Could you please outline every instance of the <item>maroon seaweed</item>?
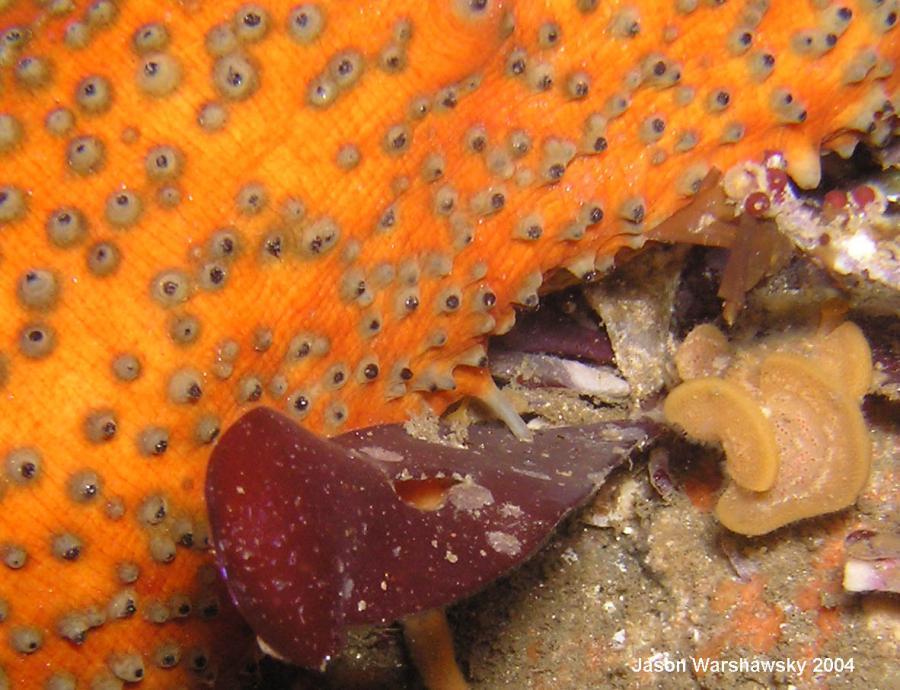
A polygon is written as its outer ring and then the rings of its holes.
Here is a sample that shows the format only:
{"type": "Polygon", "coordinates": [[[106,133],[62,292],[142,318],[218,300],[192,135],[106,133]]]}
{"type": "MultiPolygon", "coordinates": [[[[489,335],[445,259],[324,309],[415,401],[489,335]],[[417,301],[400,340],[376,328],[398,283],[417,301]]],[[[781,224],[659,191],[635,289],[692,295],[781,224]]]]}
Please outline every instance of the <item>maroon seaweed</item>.
{"type": "Polygon", "coordinates": [[[565,358],[571,358],[598,364],[612,364],[614,357],[611,343],[606,332],[600,327],[593,327],[577,320],[563,310],[566,303],[566,295],[555,298],[548,296],[537,311],[518,313],[516,324],[509,333],[491,339],[491,349],[533,353],[550,354],[565,358]]]}
{"type": "Polygon", "coordinates": [[[319,667],[342,648],[346,626],[389,622],[420,610],[442,606],[477,591],[533,554],[565,515],[590,497],[596,484],[652,435],[652,426],[610,424],[538,431],[532,443],[518,443],[504,427],[472,427],[468,449],[423,442],[408,436],[400,426],[373,427],[326,441],[273,410],[258,408],[247,413],[226,432],[213,453],[208,472],[206,490],[216,556],[233,600],[259,637],[279,655],[306,667],[319,667]]]}

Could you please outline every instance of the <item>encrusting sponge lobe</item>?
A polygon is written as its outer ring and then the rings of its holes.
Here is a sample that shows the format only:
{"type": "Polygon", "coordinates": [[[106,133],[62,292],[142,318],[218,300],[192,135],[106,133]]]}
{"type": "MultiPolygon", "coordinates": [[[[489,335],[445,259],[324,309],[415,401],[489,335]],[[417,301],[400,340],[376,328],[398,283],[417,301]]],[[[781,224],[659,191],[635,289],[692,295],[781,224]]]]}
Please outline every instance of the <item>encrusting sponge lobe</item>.
{"type": "Polygon", "coordinates": [[[851,130],[878,143],[896,103],[897,2],[518,2],[495,0],[328,2],[184,2],[165,6],[148,0],[40,3],[0,0],[0,347],[0,456],[21,474],[2,491],[0,598],[9,604],[0,647],[0,687],[115,687],[129,681],[151,688],[195,685],[226,668],[223,628],[234,625],[224,605],[199,607],[217,594],[206,546],[202,483],[209,449],[221,430],[254,404],[271,404],[325,435],[404,418],[430,404],[438,410],[465,394],[478,394],[511,419],[483,366],[480,347],[489,334],[510,328],[514,305],[536,306],[542,275],[563,265],[591,278],[620,247],[641,247],[646,232],[689,201],[707,171],[782,151],[790,175],[804,187],[819,182],[818,152],[832,134],[851,130]],[[20,482],[24,451],[41,458],[34,478],[20,482]],[[159,501],[153,520],[144,519],[150,499],[159,501]],[[192,602],[183,616],[175,602],[192,602]]]}
{"type": "Polygon", "coordinates": [[[724,527],[745,535],[765,534],[794,521],[844,509],[855,501],[869,476],[871,444],[860,407],[861,400],[871,385],[873,368],[870,346],[859,327],[849,321],[834,327],[823,325],[817,333],[802,332],[773,334],[753,346],[735,350],[720,331],[707,323],[696,328],[688,335],[675,356],[678,372],[684,382],[672,390],[664,404],[665,418],[699,442],[722,441],[729,482],[718,501],[714,512],[724,527]]]}

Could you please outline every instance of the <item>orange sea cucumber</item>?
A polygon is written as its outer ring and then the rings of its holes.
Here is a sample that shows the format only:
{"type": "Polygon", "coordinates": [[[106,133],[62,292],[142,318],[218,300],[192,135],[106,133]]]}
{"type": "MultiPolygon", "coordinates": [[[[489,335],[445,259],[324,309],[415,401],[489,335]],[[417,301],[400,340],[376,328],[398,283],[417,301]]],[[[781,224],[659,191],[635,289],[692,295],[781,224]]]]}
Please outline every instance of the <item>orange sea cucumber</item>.
{"type": "Polygon", "coordinates": [[[514,304],[534,305],[543,274],[564,265],[581,278],[603,267],[620,247],[640,247],[646,231],[684,205],[709,171],[781,150],[797,183],[816,185],[821,144],[845,150],[859,136],[883,140],[887,112],[897,107],[897,0],[810,1],[718,0],[619,1],[407,0],[357,2],[81,0],[0,0],[0,457],[4,457],[0,551],[5,563],[0,586],[0,688],[64,688],[138,680],[147,688],[194,686],[221,664],[210,645],[232,623],[216,616],[204,547],[203,471],[218,430],[256,403],[280,407],[323,434],[403,418],[428,403],[439,409],[467,393],[496,399],[483,364],[485,338],[512,325],[514,304]]]}

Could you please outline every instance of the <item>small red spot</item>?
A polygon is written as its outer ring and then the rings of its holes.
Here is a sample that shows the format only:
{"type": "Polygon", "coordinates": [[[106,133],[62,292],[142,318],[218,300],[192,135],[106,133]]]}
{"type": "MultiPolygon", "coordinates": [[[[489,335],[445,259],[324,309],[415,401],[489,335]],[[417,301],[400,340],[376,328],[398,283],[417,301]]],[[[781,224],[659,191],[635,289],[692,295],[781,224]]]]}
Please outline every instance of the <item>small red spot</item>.
{"type": "Polygon", "coordinates": [[[868,185],[860,185],[852,190],[850,194],[853,201],[860,209],[864,209],[870,204],[876,201],[876,195],[874,190],[868,185]]]}
{"type": "Polygon", "coordinates": [[[767,180],[770,191],[771,190],[777,195],[782,195],[787,186],[788,176],[784,171],[779,169],[767,169],[767,180]]]}
{"type": "Polygon", "coordinates": [[[824,210],[834,212],[842,211],[846,206],[848,202],[848,198],[846,192],[839,190],[831,190],[825,194],[823,202],[824,210]]]}
{"type": "Polygon", "coordinates": [[[750,194],[745,201],[744,208],[745,212],[756,218],[762,217],[769,209],[771,205],[768,195],[761,191],[757,191],[750,194]]]}

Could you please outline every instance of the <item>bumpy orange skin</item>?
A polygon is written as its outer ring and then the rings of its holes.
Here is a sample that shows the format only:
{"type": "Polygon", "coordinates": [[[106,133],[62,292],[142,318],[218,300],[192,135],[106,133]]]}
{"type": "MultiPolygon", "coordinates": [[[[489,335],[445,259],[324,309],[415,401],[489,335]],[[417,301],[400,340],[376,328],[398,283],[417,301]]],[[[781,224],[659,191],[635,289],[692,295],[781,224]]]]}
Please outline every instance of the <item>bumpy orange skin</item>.
{"type": "Polygon", "coordinates": [[[189,649],[205,647],[210,667],[222,665],[214,643],[231,637],[236,625],[226,614],[148,623],[149,605],[182,593],[203,604],[212,585],[203,582],[203,478],[210,445],[198,438],[198,421],[211,414],[222,428],[255,403],[286,409],[311,428],[330,434],[369,424],[400,420],[428,405],[440,409],[467,393],[490,395],[490,378],[478,365],[486,335],[511,325],[514,303],[531,303],[542,275],[562,265],[587,274],[685,204],[705,172],[782,150],[792,176],[813,185],[820,145],[845,130],[877,130],[876,111],[897,94],[896,2],[847,1],[853,19],[844,22],[828,2],[535,2],[504,0],[320,2],[325,28],[307,43],[290,35],[292,1],[46,2],[0,0],[0,32],[17,27],[27,39],[0,47],[0,116],[7,115],[0,137],[0,457],[27,446],[40,452],[40,472],[23,483],[12,467],[0,505],[0,546],[24,548],[28,561],[17,571],[1,564],[0,598],[10,605],[0,641],[0,665],[13,688],[40,688],[53,673],[72,673],[83,687],[111,672],[114,655],[131,653],[144,662],[142,688],[193,687],[207,674],[190,670],[189,649]],[[63,639],[57,630],[60,617],[106,603],[126,586],[114,574],[123,561],[139,564],[137,615],[94,627],[80,646],[63,639]],[[323,92],[328,104],[310,105],[309,84],[339,52],[352,49],[359,60],[335,75],[353,84],[323,92]],[[47,220],[63,206],[79,210],[87,226],[83,237],[64,248],[48,239],[47,220]],[[20,293],[20,280],[35,268],[51,273],[59,292],[49,305],[20,293]],[[77,504],[66,486],[73,474],[88,467],[103,478],[98,498],[77,504]],[[171,306],[153,294],[154,279],[167,269],[184,272],[186,294],[171,306]],[[212,46],[246,60],[237,80],[203,45],[210,29],[220,23],[233,28],[212,46]],[[174,147],[181,171],[169,178],[147,175],[147,153],[162,145],[174,147]],[[193,525],[195,548],[178,546],[170,563],[155,561],[148,548],[179,536],[178,518],[193,525]],[[96,242],[112,242],[121,256],[115,271],[102,277],[87,261],[96,242]],[[144,62],[134,43],[135,32],[157,22],[169,35],[144,62]],[[70,160],[67,149],[78,136],[93,136],[104,144],[101,161],[70,160]],[[103,442],[89,439],[84,423],[99,409],[113,413],[116,433],[103,442]],[[53,329],[55,344],[41,359],[21,334],[36,323],[53,329]],[[169,503],[165,520],[151,528],[139,520],[143,501],[159,494],[169,503]],[[23,626],[43,632],[43,646],[28,655],[15,650],[11,635],[23,626]],[[50,542],[60,533],[77,536],[84,547],[71,562],[53,554],[50,542]],[[217,260],[210,242],[217,230],[233,225],[238,251],[217,260]],[[153,654],[165,640],[180,644],[181,662],[168,671],[154,665],[153,654]],[[124,352],[139,359],[142,374],[132,382],[113,375],[112,362],[124,352]],[[310,226],[327,218],[340,229],[335,244],[311,244],[310,226]],[[223,107],[228,119],[219,130],[197,123],[201,108],[212,101],[223,107]],[[138,439],[149,426],[167,433],[165,452],[147,455],[138,439]],[[71,129],[44,124],[49,112],[64,106],[75,116],[71,129]],[[311,353],[292,362],[289,351],[297,334],[311,333],[311,353]],[[174,374],[188,369],[199,387],[170,391],[174,374]],[[173,319],[194,316],[192,336],[172,336],[173,319]],[[521,155],[509,143],[514,132],[526,132],[531,147],[521,155]],[[105,508],[111,498],[124,503],[125,515],[111,520],[105,508]],[[93,75],[110,96],[78,90],[93,75]],[[524,75],[516,75],[511,54],[521,48],[526,56],[524,75]],[[108,212],[107,199],[126,190],[133,195],[108,212]],[[263,203],[238,199],[254,183],[263,203]],[[435,208],[450,195],[457,200],[449,215],[435,208]],[[442,155],[442,179],[434,179],[433,154],[442,155]],[[616,94],[628,97],[624,112],[608,103],[616,94]],[[397,62],[378,63],[392,41],[397,62]],[[86,45],[78,44],[78,21],[87,22],[86,45]],[[586,225],[595,206],[603,209],[603,220],[586,225]],[[393,204],[394,224],[376,227],[393,204]],[[277,258],[264,240],[281,237],[277,258]],[[659,84],[677,69],[678,86],[659,84]],[[410,114],[421,96],[429,112],[410,114]],[[338,363],[347,366],[341,383],[333,377],[338,363]],[[765,52],[775,57],[774,69],[763,68],[765,52]]]}

